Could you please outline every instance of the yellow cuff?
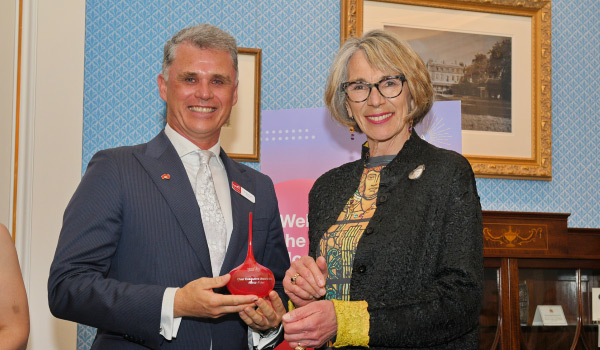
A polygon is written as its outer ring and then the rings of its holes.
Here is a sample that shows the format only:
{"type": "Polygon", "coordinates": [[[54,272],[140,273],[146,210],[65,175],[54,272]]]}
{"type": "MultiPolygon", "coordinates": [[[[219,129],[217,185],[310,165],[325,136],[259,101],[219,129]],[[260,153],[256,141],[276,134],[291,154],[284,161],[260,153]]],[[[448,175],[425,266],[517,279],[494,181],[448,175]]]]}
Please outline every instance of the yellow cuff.
{"type": "Polygon", "coordinates": [[[353,346],[359,346],[368,347],[369,338],[370,317],[367,308],[369,304],[365,301],[345,301],[331,300],[334,304],[337,321],[337,334],[336,341],[333,345],[334,347],[353,346]]]}

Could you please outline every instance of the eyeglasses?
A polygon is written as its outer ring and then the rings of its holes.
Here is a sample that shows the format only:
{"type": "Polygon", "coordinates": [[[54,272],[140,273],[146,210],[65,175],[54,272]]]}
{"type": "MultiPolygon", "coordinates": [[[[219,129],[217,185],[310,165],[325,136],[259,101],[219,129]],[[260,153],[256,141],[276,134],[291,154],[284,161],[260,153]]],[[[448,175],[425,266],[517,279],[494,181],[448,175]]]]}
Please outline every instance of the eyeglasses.
{"type": "Polygon", "coordinates": [[[380,94],[384,97],[390,99],[399,96],[402,92],[403,88],[403,84],[406,80],[405,76],[401,74],[402,75],[390,76],[385,77],[376,83],[371,83],[360,81],[342,82],[341,88],[352,102],[364,102],[369,98],[372,88],[376,87],[380,94]]]}

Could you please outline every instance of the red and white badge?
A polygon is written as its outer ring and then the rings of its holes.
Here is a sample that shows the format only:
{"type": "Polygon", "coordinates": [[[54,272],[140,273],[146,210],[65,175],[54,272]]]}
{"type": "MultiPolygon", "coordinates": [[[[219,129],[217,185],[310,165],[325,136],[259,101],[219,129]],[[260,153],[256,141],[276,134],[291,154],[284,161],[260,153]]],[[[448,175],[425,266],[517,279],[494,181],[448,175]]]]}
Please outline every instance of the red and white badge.
{"type": "Polygon", "coordinates": [[[232,181],[232,187],[234,191],[235,191],[250,201],[250,202],[255,203],[255,196],[249,192],[245,189],[235,182],[232,181]]]}

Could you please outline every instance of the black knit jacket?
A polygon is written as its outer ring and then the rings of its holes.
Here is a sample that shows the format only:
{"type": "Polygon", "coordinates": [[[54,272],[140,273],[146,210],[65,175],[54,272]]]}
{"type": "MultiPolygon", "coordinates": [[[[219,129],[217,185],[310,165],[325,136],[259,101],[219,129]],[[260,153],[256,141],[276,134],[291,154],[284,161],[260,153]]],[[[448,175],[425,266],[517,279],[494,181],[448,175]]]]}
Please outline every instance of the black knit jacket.
{"type": "MultiPolygon", "coordinates": [[[[350,300],[367,300],[370,319],[369,340],[370,349],[452,349],[469,350],[478,348],[478,319],[481,305],[483,273],[483,253],[481,208],[473,172],[467,160],[458,153],[438,148],[426,142],[414,132],[397,156],[382,170],[376,210],[357,246],[350,286],[350,300]],[[421,176],[415,179],[409,179],[409,174],[420,165],[426,166],[421,176]]],[[[348,200],[358,187],[369,149],[363,149],[363,158],[328,171],[316,181],[309,195],[309,254],[315,257],[322,236],[336,220],[348,200]]]]}

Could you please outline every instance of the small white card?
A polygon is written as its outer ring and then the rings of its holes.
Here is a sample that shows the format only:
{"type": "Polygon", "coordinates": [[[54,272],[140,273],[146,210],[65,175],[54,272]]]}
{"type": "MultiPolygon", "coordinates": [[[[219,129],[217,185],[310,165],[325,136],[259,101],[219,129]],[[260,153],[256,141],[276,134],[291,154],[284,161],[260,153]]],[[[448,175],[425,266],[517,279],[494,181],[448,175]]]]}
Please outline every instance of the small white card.
{"type": "MultiPolygon", "coordinates": [[[[600,288],[592,288],[592,321],[600,322],[600,288]]],[[[600,338],[600,333],[599,336],[600,338]]]]}
{"type": "Polygon", "coordinates": [[[566,326],[568,325],[561,305],[539,305],[537,306],[532,326],[566,326]]]}
{"type": "Polygon", "coordinates": [[[232,182],[232,188],[237,192],[250,201],[250,202],[255,203],[255,196],[244,188],[235,182],[232,182]]]}

